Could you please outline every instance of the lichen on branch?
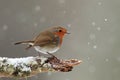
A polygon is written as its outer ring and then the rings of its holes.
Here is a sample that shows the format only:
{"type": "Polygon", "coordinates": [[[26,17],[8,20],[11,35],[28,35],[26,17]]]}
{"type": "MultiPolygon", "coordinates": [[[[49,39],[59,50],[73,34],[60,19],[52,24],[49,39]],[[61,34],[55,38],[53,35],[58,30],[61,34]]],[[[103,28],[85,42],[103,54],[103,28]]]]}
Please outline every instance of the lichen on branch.
{"type": "Polygon", "coordinates": [[[0,77],[14,77],[19,78],[30,77],[39,73],[44,72],[57,72],[55,71],[64,72],[68,72],[72,70],[74,68],[72,67],[79,64],[83,61],[75,59],[65,60],[59,59],[55,57],[46,57],[40,56],[42,57],[36,56],[38,57],[30,57],[18,58],[14,58],[0,57],[0,77]]]}

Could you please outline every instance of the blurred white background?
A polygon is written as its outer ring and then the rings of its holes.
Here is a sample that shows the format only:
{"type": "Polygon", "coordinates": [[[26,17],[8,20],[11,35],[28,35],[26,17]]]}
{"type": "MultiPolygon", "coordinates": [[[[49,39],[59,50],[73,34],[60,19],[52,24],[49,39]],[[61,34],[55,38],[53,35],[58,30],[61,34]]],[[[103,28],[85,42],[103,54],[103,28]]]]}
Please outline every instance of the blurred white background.
{"type": "MultiPolygon", "coordinates": [[[[27,79],[30,80],[120,80],[120,26],[120,0],[0,0],[0,56],[11,57],[37,56],[36,52],[33,48],[28,51],[25,50],[25,45],[21,45],[17,46],[13,45],[13,43],[18,41],[25,40],[29,40],[31,39],[44,29],[51,26],[61,25],[66,27],[71,33],[70,35],[66,35],[62,46],[60,50],[54,54],[56,56],[63,59],[68,59],[72,58],[81,59],[83,60],[83,63],[73,69],[73,71],[64,73],[59,72],[53,73],[42,73],[37,75],[27,79]]],[[[1,78],[0,80],[14,80],[11,78],[12,79],[6,78],[1,78]]]]}

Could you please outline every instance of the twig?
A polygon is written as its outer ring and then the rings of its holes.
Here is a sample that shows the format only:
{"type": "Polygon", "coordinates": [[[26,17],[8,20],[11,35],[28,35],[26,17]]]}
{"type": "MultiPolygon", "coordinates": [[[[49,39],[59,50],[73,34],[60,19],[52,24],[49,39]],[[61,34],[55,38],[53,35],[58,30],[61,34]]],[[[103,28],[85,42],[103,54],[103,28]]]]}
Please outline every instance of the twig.
{"type": "Polygon", "coordinates": [[[50,57],[46,58],[47,57],[42,57],[36,56],[38,57],[32,57],[18,58],[14,58],[0,57],[0,77],[12,77],[19,78],[30,77],[39,73],[44,72],[50,72],[48,71],[53,72],[57,71],[62,72],[68,72],[72,70],[74,68],[72,67],[79,64],[83,61],[75,59],[68,60],[64,60],[58,59],[54,57],[50,57]]]}

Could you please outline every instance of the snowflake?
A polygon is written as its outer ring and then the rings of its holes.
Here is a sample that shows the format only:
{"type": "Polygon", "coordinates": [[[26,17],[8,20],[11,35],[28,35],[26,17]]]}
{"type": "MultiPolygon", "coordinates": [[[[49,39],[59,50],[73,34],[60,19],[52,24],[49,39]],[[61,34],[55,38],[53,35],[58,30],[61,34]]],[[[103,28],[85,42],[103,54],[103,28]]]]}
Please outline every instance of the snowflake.
{"type": "Polygon", "coordinates": [[[8,27],[5,23],[5,25],[3,25],[3,29],[5,32],[8,28],[8,27]]]}
{"type": "Polygon", "coordinates": [[[37,5],[35,8],[35,11],[40,11],[41,7],[37,5]]]}

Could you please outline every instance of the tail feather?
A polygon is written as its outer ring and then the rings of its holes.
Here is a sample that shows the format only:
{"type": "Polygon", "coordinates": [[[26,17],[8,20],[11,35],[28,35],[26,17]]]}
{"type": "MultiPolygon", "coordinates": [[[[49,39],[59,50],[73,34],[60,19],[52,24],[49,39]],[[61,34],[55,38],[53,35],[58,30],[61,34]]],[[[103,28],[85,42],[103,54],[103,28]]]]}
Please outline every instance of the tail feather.
{"type": "Polygon", "coordinates": [[[28,44],[26,43],[30,44],[28,43],[34,43],[34,41],[22,41],[14,43],[14,45],[23,44],[28,44]]]}

